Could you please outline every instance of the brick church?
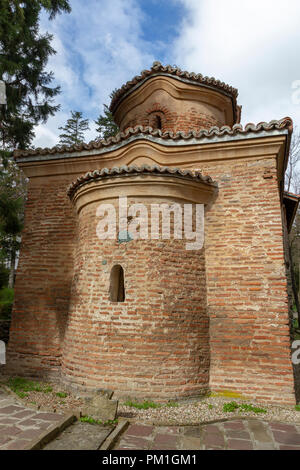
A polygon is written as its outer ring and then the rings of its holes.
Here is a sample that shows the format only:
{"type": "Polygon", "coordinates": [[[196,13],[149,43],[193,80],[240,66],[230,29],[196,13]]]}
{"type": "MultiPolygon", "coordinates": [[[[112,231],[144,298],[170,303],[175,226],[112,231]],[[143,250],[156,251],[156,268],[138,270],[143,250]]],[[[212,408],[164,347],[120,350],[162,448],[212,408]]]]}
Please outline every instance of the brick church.
{"type": "Polygon", "coordinates": [[[292,119],[240,126],[241,108],[237,103],[237,90],[218,80],[157,63],[125,84],[114,94],[110,108],[121,132],[114,137],[75,146],[16,151],[15,159],[29,179],[24,230],[15,286],[15,296],[6,369],[12,373],[61,381],[72,388],[84,392],[97,389],[113,389],[118,396],[163,400],[203,395],[210,391],[234,391],[252,399],[293,404],[295,400],[295,384],[291,356],[287,238],[299,200],[284,192],[284,177],[292,131],[292,119]],[[126,197],[129,203],[149,207],[153,204],[199,204],[204,206],[204,244],[200,250],[186,250],[186,240],[178,238],[121,239],[98,239],[97,230],[99,205],[110,203],[118,212],[119,196],[126,197]]]}

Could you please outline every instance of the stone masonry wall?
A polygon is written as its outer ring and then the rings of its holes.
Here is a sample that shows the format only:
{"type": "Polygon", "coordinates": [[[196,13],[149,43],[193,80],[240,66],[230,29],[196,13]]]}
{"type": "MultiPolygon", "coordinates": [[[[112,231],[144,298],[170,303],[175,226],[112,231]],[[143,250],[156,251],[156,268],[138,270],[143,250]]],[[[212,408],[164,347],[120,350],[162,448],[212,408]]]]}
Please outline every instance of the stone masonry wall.
{"type": "MultiPolygon", "coordinates": [[[[206,297],[204,251],[189,251],[185,249],[186,240],[137,240],[121,243],[115,240],[99,240],[96,235],[96,227],[99,220],[96,216],[97,202],[83,207],[79,215],[79,236],[71,303],[66,332],[63,359],[62,376],[67,383],[82,388],[108,388],[116,391],[117,396],[148,397],[166,399],[194,395],[207,392],[209,375],[209,351],[208,318],[206,312],[206,297]],[[109,285],[111,268],[118,263],[124,268],[125,286],[125,302],[114,303],[109,300],[109,285]]],[[[136,199],[127,202],[143,202],[148,207],[148,203],[172,203],[168,200],[156,198],[136,199]]]]}
{"type": "Polygon", "coordinates": [[[202,170],[219,183],[219,196],[206,216],[206,237],[205,241],[207,276],[207,294],[208,312],[210,319],[210,342],[211,352],[210,385],[213,391],[232,390],[250,397],[269,401],[291,403],[295,403],[290,343],[287,285],[285,266],[280,202],[277,179],[276,159],[262,159],[257,160],[223,161],[219,164],[213,163],[201,166],[202,170]]]}
{"type": "Polygon", "coordinates": [[[64,339],[64,333],[65,323],[68,312],[70,287],[72,278],[74,229],[75,220],[72,206],[66,194],[66,188],[73,178],[67,179],[58,178],[34,180],[30,181],[25,217],[25,226],[22,236],[22,245],[15,286],[15,301],[13,311],[7,355],[7,371],[11,373],[34,376],[55,376],[59,375],[61,361],[61,345],[64,339]]]}

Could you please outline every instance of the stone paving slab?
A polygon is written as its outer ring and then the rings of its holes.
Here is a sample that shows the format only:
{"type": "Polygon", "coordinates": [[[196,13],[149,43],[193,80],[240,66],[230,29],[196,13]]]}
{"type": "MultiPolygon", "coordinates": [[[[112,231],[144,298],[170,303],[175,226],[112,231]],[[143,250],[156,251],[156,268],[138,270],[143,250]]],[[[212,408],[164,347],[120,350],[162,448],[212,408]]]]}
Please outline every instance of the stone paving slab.
{"type": "Polygon", "coordinates": [[[98,450],[101,445],[107,437],[112,431],[114,427],[110,426],[104,426],[82,422],[76,422],[70,426],[51,442],[45,446],[43,450],[98,450]]]}
{"type": "Polygon", "coordinates": [[[53,413],[47,413],[28,408],[17,403],[13,397],[0,390],[0,450],[20,450],[29,448],[31,442],[35,441],[48,430],[52,428],[54,424],[60,422],[64,417],[64,415],[53,413]]]}
{"type": "Polygon", "coordinates": [[[270,423],[260,419],[244,419],[236,420],[218,422],[213,424],[207,424],[196,426],[175,426],[171,427],[151,426],[140,424],[131,424],[115,445],[113,450],[232,450],[300,450],[300,425],[280,423],[270,423]]]}

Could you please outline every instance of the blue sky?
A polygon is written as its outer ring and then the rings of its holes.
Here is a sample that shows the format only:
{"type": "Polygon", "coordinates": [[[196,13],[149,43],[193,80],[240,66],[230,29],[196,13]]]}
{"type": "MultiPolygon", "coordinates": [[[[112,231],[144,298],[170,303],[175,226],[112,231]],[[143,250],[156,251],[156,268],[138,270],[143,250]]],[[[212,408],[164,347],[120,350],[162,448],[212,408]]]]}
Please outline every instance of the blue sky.
{"type": "Polygon", "coordinates": [[[239,104],[243,104],[242,123],[275,120],[289,115],[294,119],[295,125],[300,125],[300,75],[300,0],[253,0],[249,2],[236,0],[71,0],[72,13],[58,16],[50,23],[44,14],[41,18],[41,29],[53,33],[53,47],[58,53],[49,60],[48,69],[54,72],[55,82],[61,86],[63,92],[56,98],[62,109],[45,124],[36,128],[35,146],[52,146],[58,144],[59,126],[64,125],[72,110],[82,111],[85,117],[90,119],[91,130],[85,135],[87,141],[96,137],[93,120],[103,111],[103,103],[109,104],[109,94],[144,69],[149,68],[155,59],[165,64],[177,65],[183,69],[218,78],[239,89],[239,104]]]}

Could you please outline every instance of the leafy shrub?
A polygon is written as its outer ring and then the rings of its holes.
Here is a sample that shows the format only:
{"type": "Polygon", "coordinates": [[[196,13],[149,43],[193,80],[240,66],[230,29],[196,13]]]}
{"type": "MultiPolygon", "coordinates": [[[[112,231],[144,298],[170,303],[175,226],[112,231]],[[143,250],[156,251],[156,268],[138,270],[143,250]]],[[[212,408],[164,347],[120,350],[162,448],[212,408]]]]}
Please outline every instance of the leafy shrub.
{"type": "Polygon", "coordinates": [[[10,288],[6,287],[0,290],[0,302],[3,303],[13,303],[14,299],[14,290],[10,288]]]}
{"type": "Polygon", "coordinates": [[[9,275],[9,270],[4,266],[0,264],[0,290],[2,289],[8,285],[9,275]]]}
{"type": "Polygon", "coordinates": [[[6,287],[0,290],[0,318],[5,319],[6,319],[10,318],[14,299],[14,290],[6,287]]]}

